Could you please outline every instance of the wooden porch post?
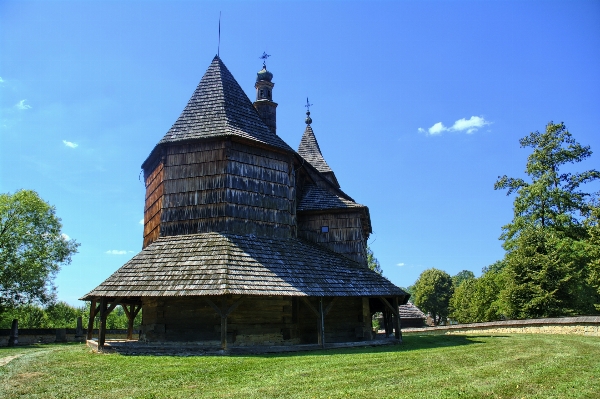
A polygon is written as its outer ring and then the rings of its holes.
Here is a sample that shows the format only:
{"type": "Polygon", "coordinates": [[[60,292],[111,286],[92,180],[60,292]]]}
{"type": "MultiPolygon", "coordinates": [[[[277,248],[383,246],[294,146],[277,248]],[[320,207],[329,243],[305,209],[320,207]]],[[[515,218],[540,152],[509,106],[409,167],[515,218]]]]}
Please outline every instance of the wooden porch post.
{"type": "MultiPolygon", "coordinates": [[[[394,306],[393,306],[389,303],[385,297],[380,297],[380,299],[384,304],[391,312],[395,317],[394,324],[395,328],[395,336],[401,343],[402,335],[401,337],[400,324],[399,308],[398,306],[399,304],[398,297],[394,297],[393,304],[394,302],[394,306]]],[[[387,336],[387,331],[386,334],[387,336]]]]}
{"type": "Polygon", "coordinates": [[[399,311],[399,298],[396,296],[393,301],[394,305],[394,309],[396,309],[395,318],[395,338],[400,341],[402,341],[401,324],[400,316],[399,311]]]}
{"type": "Polygon", "coordinates": [[[107,300],[104,296],[100,301],[100,320],[99,331],[98,344],[98,348],[103,348],[105,343],[106,329],[107,307],[107,300]]]}
{"type": "MultiPolygon", "coordinates": [[[[128,340],[132,340],[133,335],[134,321],[135,317],[134,315],[135,305],[131,305],[130,309],[130,313],[128,316],[128,323],[127,338],[128,340]]],[[[123,307],[126,308],[126,307],[127,306],[123,307]]]]}
{"type": "Polygon", "coordinates": [[[136,306],[135,304],[131,304],[129,310],[126,304],[121,304],[122,308],[124,311],[128,319],[128,326],[127,337],[128,341],[133,339],[133,335],[134,321],[138,313],[141,308],[141,304],[136,310],[136,306]]]}
{"type": "Polygon", "coordinates": [[[96,315],[96,302],[95,300],[91,300],[90,311],[88,325],[86,340],[91,340],[93,337],[93,329],[94,319],[96,315]]]}
{"type": "Polygon", "coordinates": [[[325,344],[324,320],[323,297],[320,297],[319,304],[319,337],[318,341],[322,348],[324,348],[325,344]]]}
{"type": "Polygon", "coordinates": [[[227,317],[241,304],[244,299],[244,296],[233,302],[233,304],[227,309],[227,301],[225,296],[222,297],[221,309],[212,301],[207,297],[204,298],[207,303],[212,307],[221,318],[221,346],[223,350],[227,350],[227,317]]]}
{"type": "Polygon", "coordinates": [[[225,296],[222,297],[221,318],[221,346],[222,350],[227,350],[227,316],[229,316],[225,312],[227,308],[227,304],[225,296]]]}

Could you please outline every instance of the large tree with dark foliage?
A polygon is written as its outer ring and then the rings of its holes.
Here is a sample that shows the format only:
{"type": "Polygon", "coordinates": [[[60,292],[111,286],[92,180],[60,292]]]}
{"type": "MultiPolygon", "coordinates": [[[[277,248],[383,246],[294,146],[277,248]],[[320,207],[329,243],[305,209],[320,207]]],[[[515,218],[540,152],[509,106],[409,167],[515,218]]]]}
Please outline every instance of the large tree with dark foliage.
{"type": "Polygon", "coordinates": [[[35,191],[21,190],[13,194],[0,194],[0,312],[4,308],[32,302],[46,303],[53,299],[54,289],[52,281],[61,266],[70,263],[72,255],[77,252],[78,243],[68,238],[61,233],[62,226],[59,219],[55,213],[55,208],[41,199],[35,191]]]}
{"type": "Polygon", "coordinates": [[[585,222],[593,207],[594,193],[586,192],[583,188],[585,184],[600,179],[600,172],[592,169],[582,172],[564,171],[566,165],[580,163],[592,155],[591,149],[576,142],[563,123],[555,124],[550,122],[542,133],[536,131],[520,140],[521,147],[530,147],[532,151],[528,158],[525,171],[529,180],[501,176],[495,184],[495,189],[506,189],[508,195],[515,193],[513,221],[503,227],[502,239],[507,253],[505,259],[505,285],[501,294],[505,315],[510,318],[542,317],[589,313],[594,311],[594,303],[598,302],[597,294],[590,284],[590,270],[591,254],[583,249],[589,235],[585,222]]]}
{"type": "Polygon", "coordinates": [[[448,273],[438,269],[433,268],[423,271],[413,286],[414,293],[413,298],[413,303],[422,310],[429,313],[436,325],[446,321],[449,313],[449,301],[453,292],[453,286],[452,279],[448,273]]]}

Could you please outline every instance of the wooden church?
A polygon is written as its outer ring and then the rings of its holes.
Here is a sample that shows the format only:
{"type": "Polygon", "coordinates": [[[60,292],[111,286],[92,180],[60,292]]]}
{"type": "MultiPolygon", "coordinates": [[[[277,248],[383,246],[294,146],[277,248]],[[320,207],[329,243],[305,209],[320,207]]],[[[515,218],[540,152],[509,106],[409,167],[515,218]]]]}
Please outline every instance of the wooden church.
{"type": "Polygon", "coordinates": [[[105,343],[106,316],[120,304],[129,318],[130,339],[135,316],[142,309],[141,340],[152,342],[188,342],[222,346],[321,344],[372,340],[372,313],[380,311],[391,312],[395,338],[401,339],[398,306],[407,302],[409,295],[367,267],[366,242],[372,230],[368,207],[357,203],[341,190],[337,178],[323,157],[311,126],[312,121],[307,111],[306,128],[296,152],[276,134],[276,104],[273,100],[273,77],[264,64],[256,79],[256,101],[252,103],[219,57],[215,56],[180,116],[142,164],[146,187],[143,250],[81,299],[91,302],[88,340],[94,318],[100,316],[99,348],[105,343]]]}

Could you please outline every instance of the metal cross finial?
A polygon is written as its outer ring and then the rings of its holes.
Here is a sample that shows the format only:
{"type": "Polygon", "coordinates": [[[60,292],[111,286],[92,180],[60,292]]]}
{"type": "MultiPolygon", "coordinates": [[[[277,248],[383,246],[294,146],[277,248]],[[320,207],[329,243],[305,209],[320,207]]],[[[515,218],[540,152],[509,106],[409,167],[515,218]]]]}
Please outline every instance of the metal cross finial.
{"type": "Polygon", "coordinates": [[[305,106],[307,109],[306,116],[307,114],[305,121],[306,124],[309,125],[312,123],[312,118],[310,118],[310,106],[312,106],[313,105],[309,103],[308,97],[307,96],[307,101],[305,106]]]}
{"type": "Polygon", "coordinates": [[[263,66],[266,70],[266,60],[272,55],[270,55],[265,52],[264,51],[261,57],[258,57],[263,60],[263,66]]]}
{"type": "Polygon", "coordinates": [[[314,105],[312,104],[310,104],[307,96],[307,101],[305,107],[306,107],[308,112],[310,111],[310,106],[314,105]]]}

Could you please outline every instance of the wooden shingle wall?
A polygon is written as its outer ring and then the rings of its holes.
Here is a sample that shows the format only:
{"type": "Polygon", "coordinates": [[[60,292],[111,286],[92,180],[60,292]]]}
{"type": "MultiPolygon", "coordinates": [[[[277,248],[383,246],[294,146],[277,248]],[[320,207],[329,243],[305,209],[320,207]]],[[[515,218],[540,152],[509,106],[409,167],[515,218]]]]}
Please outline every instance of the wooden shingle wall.
{"type": "Polygon", "coordinates": [[[164,190],[163,211],[161,217],[161,236],[169,236],[211,231],[226,231],[225,205],[226,169],[225,147],[226,141],[205,141],[195,144],[168,146],[166,153],[164,180],[164,190]]]}
{"type": "Polygon", "coordinates": [[[164,170],[163,163],[159,162],[152,171],[145,178],[146,193],[145,197],[144,216],[144,231],[143,248],[144,248],[156,240],[159,236],[162,205],[164,186],[163,187],[164,170]]]}
{"type": "Polygon", "coordinates": [[[360,212],[350,212],[320,213],[298,213],[298,236],[322,245],[355,261],[366,265],[366,256],[365,249],[366,245],[361,218],[360,212]],[[328,232],[325,233],[321,230],[323,226],[328,226],[328,232]]]}
{"type": "Polygon", "coordinates": [[[291,155],[267,150],[232,141],[227,153],[227,189],[226,199],[228,206],[226,213],[228,217],[228,232],[238,234],[251,234],[281,238],[287,238],[292,237],[295,230],[295,198],[293,168],[291,155]]]}
{"type": "Polygon", "coordinates": [[[168,236],[209,232],[224,232],[288,238],[295,232],[295,196],[292,160],[290,155],[253,147],[230,140],[216,140],[183,145],[173,145],[167,148],[162,176],[164,176],[160,236],[168,236]]]}

